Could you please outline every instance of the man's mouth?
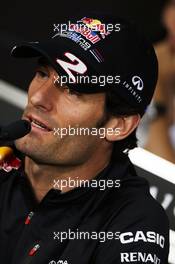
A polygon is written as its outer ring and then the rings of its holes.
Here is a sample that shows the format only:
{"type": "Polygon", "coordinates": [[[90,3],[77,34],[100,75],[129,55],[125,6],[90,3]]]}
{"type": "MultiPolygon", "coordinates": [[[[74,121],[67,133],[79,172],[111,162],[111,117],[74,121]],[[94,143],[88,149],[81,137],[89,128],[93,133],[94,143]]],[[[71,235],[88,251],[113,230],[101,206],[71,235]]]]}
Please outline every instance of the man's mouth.
{"type": "Polygon", "coordinates": [[[32,123],[32,126],[39,128],[43,130],[45,130],[49,131],[49,129],[45,126],[39,122],[35,120],[32,120],[31,125],[32,123]]]}
{"type": "Polygon", "coordinates": [[[28,118],[31,123],[32,127],[34,127],[42,130],[48,132],[52,131],[52,129],[47,126],[44,122],[37,119],[31,116],[26,117],[28,118]]]}

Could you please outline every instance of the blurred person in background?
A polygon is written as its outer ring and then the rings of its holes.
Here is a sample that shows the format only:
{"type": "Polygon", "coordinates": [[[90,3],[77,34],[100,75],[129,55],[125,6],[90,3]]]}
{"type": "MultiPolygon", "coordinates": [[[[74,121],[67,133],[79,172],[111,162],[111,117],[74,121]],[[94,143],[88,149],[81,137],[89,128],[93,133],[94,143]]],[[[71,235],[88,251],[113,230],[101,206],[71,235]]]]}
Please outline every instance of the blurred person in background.
{"type": "Polygon", "coordinates": [[[159,63],[159,77],[155,94],[153,99],[153,103],[148,112],[148,117],[149,115],[151,121],[149,126],[147,142],[145,146],[146,149],[163,158],[175,163],[175,0],[166,1],[162,16],[162,21],[167,31],[166,38],[155,46],[156,51],[159,63]]]}

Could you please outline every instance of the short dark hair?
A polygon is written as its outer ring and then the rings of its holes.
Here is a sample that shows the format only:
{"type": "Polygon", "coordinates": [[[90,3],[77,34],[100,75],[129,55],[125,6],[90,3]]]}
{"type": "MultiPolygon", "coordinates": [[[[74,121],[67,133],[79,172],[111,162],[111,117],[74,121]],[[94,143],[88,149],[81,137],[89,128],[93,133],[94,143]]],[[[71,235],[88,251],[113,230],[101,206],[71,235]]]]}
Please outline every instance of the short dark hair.
{"type": "MultiPolygon", "coordinates": [[[[108,117],[113,116],[120,117],[125,116],[125,117],[137,114],[143,115],[143,113],[139,113],[138,109],[134,108],[131,106],[121,98],[116,93],[114,90],[111,90],[106,93],[105,102],[105,111],[108,117]]],[[[117,154],[117,157],[123,155],[124,150],[125,151],[128,152],[129,150],[134,148],[137,147],[137,142],[138,140],[136,136],[136,128],[128,137],[124,139],[119,141],[115,141],[113,148],[113,156],[116,156],[117,154]]]]}

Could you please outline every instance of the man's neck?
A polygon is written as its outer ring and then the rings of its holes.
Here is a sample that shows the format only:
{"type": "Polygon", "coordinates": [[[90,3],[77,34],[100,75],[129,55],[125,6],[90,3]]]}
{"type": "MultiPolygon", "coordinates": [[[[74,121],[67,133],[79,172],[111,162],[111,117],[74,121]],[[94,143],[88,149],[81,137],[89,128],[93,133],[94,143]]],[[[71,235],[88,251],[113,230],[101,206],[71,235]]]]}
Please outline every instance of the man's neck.
{"type": "Polygon", "coordinates": [[[29,180],[34,192],[36,198],[39,203],[42,200],[49,190],[53,188],[59,189],[63,192],[66,192],[74,188],[68,186],[69,180],[75,181],[77,187],[78,180],[89,180],[93,178],[108,165],[111,156],[111,152],[107,153],[103,156],[96,155],[94,156],[85,163],[80,165],[74,166],[53,166],[38,164],[30,158],[26,156],[25,159],[25,172],[29,180]]]}

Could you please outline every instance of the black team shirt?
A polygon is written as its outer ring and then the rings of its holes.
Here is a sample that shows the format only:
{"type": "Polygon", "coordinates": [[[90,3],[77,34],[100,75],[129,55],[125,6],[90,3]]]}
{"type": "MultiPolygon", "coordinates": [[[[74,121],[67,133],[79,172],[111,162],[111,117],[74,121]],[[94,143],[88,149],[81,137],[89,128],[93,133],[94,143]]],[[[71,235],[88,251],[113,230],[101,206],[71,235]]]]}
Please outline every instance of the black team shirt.
{"type": "Polygon", "coordinates": [[[40,203],[36,202],[34,195],[23,169],[13,170],[8,173],[0,170],[0,263],[7,264],[109,264],[129,263],[168,264],[169,238],[169,227],[168,220],[163,208],[154,199],[149,192],[149,187],[147,181],[137,175],[134,167],[127,156],[119,161],[112,162],[100,173],[96,177],[97,183],[107,181],[111,183],[120,180],[120,187],[116,184],[112,187],[100,188],[88,187],[78,187],[66,193],[62,193],[56,188],[51,189],[46,195],[40,203]]]}

